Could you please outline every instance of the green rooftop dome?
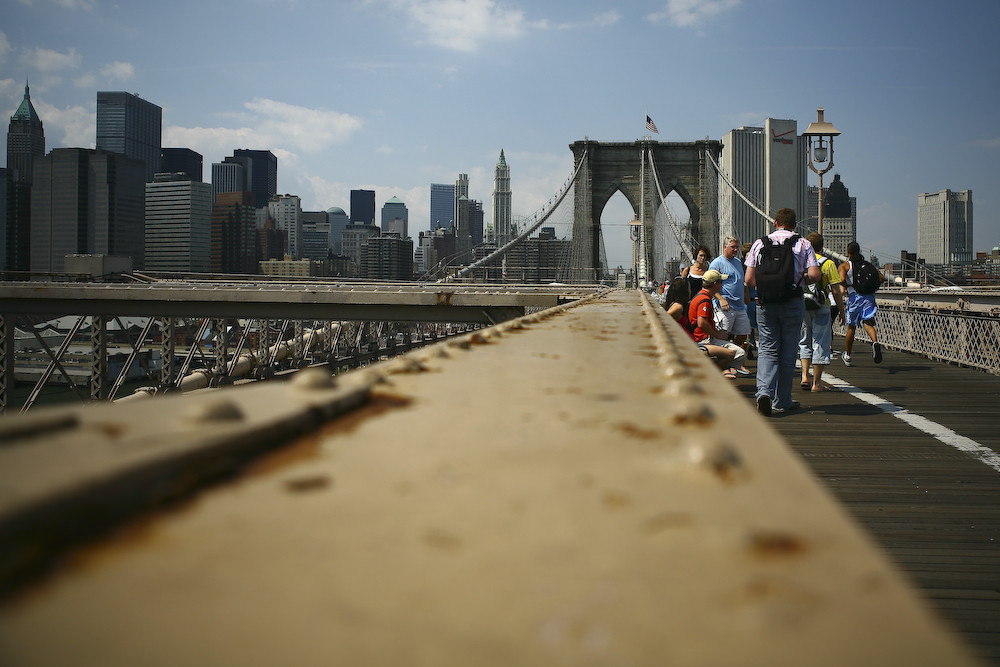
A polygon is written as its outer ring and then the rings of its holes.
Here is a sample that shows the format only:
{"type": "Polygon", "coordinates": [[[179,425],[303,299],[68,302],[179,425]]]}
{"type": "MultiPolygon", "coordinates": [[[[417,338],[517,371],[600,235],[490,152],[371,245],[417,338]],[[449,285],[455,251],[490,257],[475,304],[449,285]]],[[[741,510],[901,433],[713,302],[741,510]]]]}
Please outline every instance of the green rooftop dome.
{"type": "Polygon", "coordinates": [[[332,207],[328,209],[327,208],[327,213],[332,214],[341,214],[346,215],[346,213],[343,208],[337,207],[332,207]]]}

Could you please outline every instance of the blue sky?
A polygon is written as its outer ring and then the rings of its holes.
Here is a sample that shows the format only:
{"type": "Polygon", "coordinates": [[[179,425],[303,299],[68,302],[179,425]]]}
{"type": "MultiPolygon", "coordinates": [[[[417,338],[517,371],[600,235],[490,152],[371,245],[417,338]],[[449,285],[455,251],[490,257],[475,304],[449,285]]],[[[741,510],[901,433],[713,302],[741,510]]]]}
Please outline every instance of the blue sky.
{"type": "MultiPolygon", "coordinates": [[[[9,118],[21,100],[25,79],[30,81],[32,100],[45,125],[47,148],[94,145],[97,90],[127,90],[163,107],[163,146],[189,146],[204,155],[206,172],[235,148],[269,148],[279,157],[278,190],[302,196],[305,209],[348,208],[350,188],[375,188],[378,207],[395,194],[408,204],[411,234],[428,227],[430,182],[452,183],[460,171],[470,174],[470,197],[481,200],[490,217],[493,169],[502,148],[510,165],[515,214],[531,214],[554,194],[573,169],[569,144],[580,139],[627,141],[641,137],[647,111],[666,142],[718,138],[736,126],[761,124],[766,117],[797,119],[801,133],[822,105],[838,130],[834,168],[859,204],[859,241],[889,261],[902,249],[916,250],[916,195],[948,188],[973,190],[976,250],[1000,244],[997,183],[1000,172],[1000,54],[995,33],[1000,21],[1000,3],[995,0],[806,3],[789,0],[652,0],[645,2],[514,0],[258,0],[155,3],[90,0],[5,0],[0,11],[0,108],[9,118]]],[[[630,214],[619,195],[604,213],[611,264],[629,264],[625,225],[630,214]]]]}

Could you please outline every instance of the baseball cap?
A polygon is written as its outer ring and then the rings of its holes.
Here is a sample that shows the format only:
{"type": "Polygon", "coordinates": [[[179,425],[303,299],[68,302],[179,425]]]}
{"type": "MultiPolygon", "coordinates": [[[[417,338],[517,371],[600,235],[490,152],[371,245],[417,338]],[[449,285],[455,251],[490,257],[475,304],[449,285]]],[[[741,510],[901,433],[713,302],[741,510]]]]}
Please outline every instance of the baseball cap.
{"type": "Polygon", "coordinates": [[[710,269],[704,273],[702,280],[704,285],[709,285],[726,280],[730,276],[727,274],[721,274],[718,270],[710,269]]]}

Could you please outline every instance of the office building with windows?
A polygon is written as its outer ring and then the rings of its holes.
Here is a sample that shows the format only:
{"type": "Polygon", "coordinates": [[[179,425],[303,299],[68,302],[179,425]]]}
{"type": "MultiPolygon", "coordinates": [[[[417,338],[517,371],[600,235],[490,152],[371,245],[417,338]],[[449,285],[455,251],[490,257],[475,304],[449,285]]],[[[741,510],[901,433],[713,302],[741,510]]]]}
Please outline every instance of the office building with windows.
{"type": "Polygon", "coordinates": [[[212,193],[210,184],[191,180],[189,174],[181,172],[170,174],[161,172],[155,175],[153,181],[145,185],[145,269],[155,271],[206,272],[211,271],[212,229],[212,193]]]}
{"type": "MultiPolygon", "coordinates": [[[[823,192],[823,226],[824,250],[835,252],[846,256],[848,243],[857,240],[857,204],[856,197],[851,197],[839,174],[834,174],[834,180],[823,192]]],[[[819,186],[808,186],[808,213],[807,220],[818,220],[819,186]]]]}
{"type": "Polygon", "coordinates": [[[28,271],[30,266],[30,207],[32,174],[34,162],[45,155],[45,141],[43,124],[30,100],[29,88],[26,82],[22,102],[10,119],[7,138],[7,167],[0,185],[2,189],[3,207],[0,212],[0,269],[15,271],[28,271]]]}
{"type": "MultiPolygon", "coordinates": [[[[797,121],[767,118],[763,127],[745,126],[728,132],[722,139],[723,149],[720,164],[721,170],[734,186],[767,215],[763,216],[729,187],[720,187],[719,201],[720,217],[720,235],[734,234],[743,242],[757,239],[773,230],[773,217],[779,209],[787,207],[795,210],[801,234],[816,229],[816,220],[808,217],[806,144],[797,134],[797,121]]],[[[718,248],[713,248],[713,254],[718,253],[718,248]]]]}
{"type": "Polygon", "coordinates": [[[451,226],[454,222],[455,202],[455,186],[450,184],[443,184],[431,183],[430,188],[430,231],[451,226]]]}
{"type": "Polygon", "coordinates": [[[242,191],[249,191],[254,193],[257,208],[265,208],[272,197],[277,194],[277,157],[268,150],[236,149],[232,155],[223,159],[225,163],[239,164],[243,166],[243,176],[242,191]]]}
{"type": "Polygon", "coordinates": [[[285,194],[272,196],[268,203],[268,216],[275,221],[277,228],[285,233],[287,240],[286,254],[298,259],[302,257],[302,218],[301,199],[295,195],[285,194]]]}
{"type": "Polygon", "coordinates": [[[145,189],[145,163],[123,155],[100,150],[77,148],[59,148],[36,160],[33,172],[34,179],[31,196],[30,271],[40,273],[62,273],[65,268],[65,256],[75,254],[97,254],[131,258],[135,270],[144,269],[145,242],[144,219],[145,189]]]}
{"type": "Polygon", "coordinates": [[[30,100],[29,87],[25,84],[23,99],[18,108],[10,118],[7,139],[7,169],[11,171],[14,182],[31,184],[33,163],[36,159],[45,155],[45,140],[43,124],[30,100]]]}
{"type": "Polygon", "coordinates": [[[160,159],[160,173],[185,173],[192,182],[203,182],[203,156],[192,149],[186,148],[162,148],[160,159]]]}
{"type": "Polygon", "coordinates": [[[375,199],[375,191],[358,189],[350,191],[350,215],[351,223],[357,225],[375,225],[375,212],[376,208],[375,199]]]}
{"type": "Polygon", "coordinates": [[[504,151],[501,150],[499,160],[495,167],[493,197],[493,228],[497,244],[501,246],[513,239],[516,234],[512,227],[512,194],[510,188],[510,170],[505,159],[504,151]]]}
{"type": "Polygon", "coordinates": [[[469,179],[468,174],[460,173],[455,183],[454,190],[453,215],[453,223],[457,228],[459,216],[458,214],[459,208],[459,202],[462,197],[468,198],[469,190],[469,179]]]}
{"type": "MultiPolygon", "coordinates": [[[[258,272],[256,212],[255,198],[252,192],[223,192],[215,195],[211,221],[211,271],[215,273],[228,273],[253,274],[258,272]]],[[[273,256],[283,257],[284,251],[283,238],[279,232],[276,236],[281,247],[274,250],[273,256]]]]}
{"type": "Polygon", "coordinates": [[[362,278],[375,280],[413,280],[413,241],[408,238],[402,238],[394,233],[382,233],[384,234],[369,237],[361,249],[362,256],[361,271],[362,278]]]}
{"type": "Polygon", "coordinates": [[[135,95],[125,92],[99,91],[97,95],[97,120],[96,149],[120,154],[142,161],[145,165],[146,182],[152,182],[154,174],[160,171],[159,164],[161,153],[162,108],[135,95]]]}
{"type": "Polygon", "coordinates": [[[918,242],[917,255],[928,264],[948,265],[972,262],[974,256],[973,247],[973,210],[971,190],[955,191],[946,189],[935,193],[925,193],[918,195],[918,242]]]}
{"type": "Polygon", "coordinates": [[[342,235],[344,231],[350,223],[349,215],[340,207],[332,207],[327,210],[327,217],[330,227],[330,237],[329,241],[330,247],[334,255],[343,255],[342,235]]]}
{"type": "Polygon", "coordinates": [[[398,234],[400,238],[408,238],[408,210],[406,206],[399,198],[394,196],[384,204],[381,213],[381,228],[384,233],[394,233],[398,234]]]}

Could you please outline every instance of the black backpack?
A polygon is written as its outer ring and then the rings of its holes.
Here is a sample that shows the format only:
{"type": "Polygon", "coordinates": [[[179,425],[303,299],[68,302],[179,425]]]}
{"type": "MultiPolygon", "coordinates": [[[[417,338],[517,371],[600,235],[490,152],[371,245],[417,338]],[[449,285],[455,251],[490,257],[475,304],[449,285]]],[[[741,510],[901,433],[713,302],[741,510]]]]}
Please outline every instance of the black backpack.
{"type": "Polygon", "coordinates": [[[867,295],[874,294],[881,285],[881,280],[877,268],[870,262],[862,258],[856,262],[852,261],[853,279],[853,286],[856,292],[860,294],[867,295]]]}
{"type": "Polygon", "coordinates": [[[762,247],[755,271],[758,297],[763,303],[772,303],[783,302],[793,298],[801,298],[802,292],[795,269],[795,260],[793,248],[801,237],[796,233],[780,243],[776,243],[767,236],[761,237],[762,247]]]}
{"type": "Polygon", "coordinates": [[[821,273],[821,279],[814,283],[807,283],[803,288],[803,294],[805,305],[808,310],[816,310],[827,307],[829,303],[827,291],[824,286],[825,279],[822,275],[823,267],[826,261],[833,261],[824,256],[818,263],[821,273]]]}

